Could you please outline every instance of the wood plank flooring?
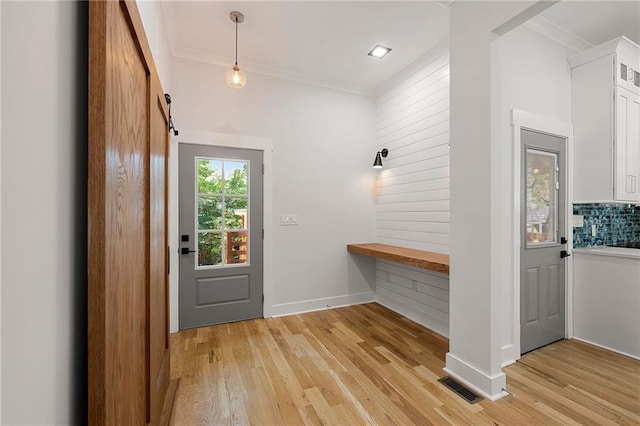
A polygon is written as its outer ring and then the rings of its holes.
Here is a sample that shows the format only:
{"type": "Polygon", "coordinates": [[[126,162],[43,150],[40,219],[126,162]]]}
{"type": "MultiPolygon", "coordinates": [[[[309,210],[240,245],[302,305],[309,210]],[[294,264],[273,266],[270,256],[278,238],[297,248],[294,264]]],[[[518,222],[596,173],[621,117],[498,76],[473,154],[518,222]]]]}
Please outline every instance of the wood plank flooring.
{"type": "Polygon", "coordinates": [[[515,364],[506,368],[509,396],[495,402],[484,401],[472,406],[436,381],[443,376],[444,356],[449,347],[447,339],[377,304],[373,303],[286,317],[246,321],[183,331],[171,336],[171,377],[177,385],[173,407],[168,416],[170,425],[413,425],[443,424],[502,425],[549,424],[576,425],[640,425],[640,361],[629,358],[576,341],[562,341],[526,355],[515,364]]]}

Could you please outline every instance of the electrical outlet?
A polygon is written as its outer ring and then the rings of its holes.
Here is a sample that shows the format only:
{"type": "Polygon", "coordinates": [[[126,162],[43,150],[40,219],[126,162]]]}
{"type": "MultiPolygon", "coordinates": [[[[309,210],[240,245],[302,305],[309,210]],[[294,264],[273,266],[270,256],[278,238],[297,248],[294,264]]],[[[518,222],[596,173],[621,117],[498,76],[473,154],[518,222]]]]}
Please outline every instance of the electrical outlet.
{"type": "Polygon", "coordinates": [[[582,215],[573,215],[573,227],[583,227],[584,225],[584,216],[582,215]]]}

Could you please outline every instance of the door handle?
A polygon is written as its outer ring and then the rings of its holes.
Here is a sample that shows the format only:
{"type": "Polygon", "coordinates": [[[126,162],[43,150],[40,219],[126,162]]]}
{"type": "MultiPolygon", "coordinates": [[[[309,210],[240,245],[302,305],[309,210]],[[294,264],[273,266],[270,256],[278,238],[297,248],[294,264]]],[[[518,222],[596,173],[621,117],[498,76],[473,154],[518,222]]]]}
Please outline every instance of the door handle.
{"type": "Polygon", "coordinates": [[[560,254],[561,259],[562,258],[565,258],[571,256],[571,254],[569,254],[566,250],[562,250],[560,254]]]}
{"type": "Polygon", "coordinates": [[[189,248],[188,247],[184,247],[182,248],[181,249],[181,254],[186,255],[190,253],[194,253],[197,251],[195,250],[189,250],[189,248]]]}

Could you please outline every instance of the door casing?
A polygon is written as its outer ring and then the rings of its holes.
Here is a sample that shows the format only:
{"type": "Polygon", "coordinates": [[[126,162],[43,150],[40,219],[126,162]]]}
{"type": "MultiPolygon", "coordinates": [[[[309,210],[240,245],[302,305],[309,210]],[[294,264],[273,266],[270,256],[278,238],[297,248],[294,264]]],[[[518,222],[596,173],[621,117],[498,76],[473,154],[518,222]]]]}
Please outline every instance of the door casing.
{"type": "Polygon", "coordinates": [[[273,293],[273,210],[273,139],[265,138],[180,129],[179,136],[173,136],[170,149],[169,166],[169,237],[172,254],[170,258],[170,267],[172,272],[170,278],[170,332],[177,332],[179,328],[179,255],[177,251],[180,246],[178,226],[179,210],[179,177],[178,144],[185,143],[234,148],[239,148],[259,150],[263,152],[263,162],[265,169],[263,177],[264,196],[263,211],[263,225],[264,229],[263,250],[263,291],[264,297],[263,310],[264,318],[272,317],[273,293]]]}
{"type": "MultiPolygon", "coordinates": [[[[573,124],[554,120],[535,114],[515,109],[511,109],[511,119],[513,134],[513,196],[512,215],[513,221],[512,238],[513,268],[512,272],[513,294],[513,309],[512,328],[514,335],[513,344],[508,353],[503,353],[503,360],[507,359],[515,361],[520,358],[521,341],[520,330],[520,287],[521,273],[520,248],[522,243],[521,239],[521,211],[520,213],[522,179],[521,160],[522,156],[521,147],[521,129],[527,129],[558,136],[566,139],[566,152],[567,162],[566,166],[565,219],[567,240],[567,251],[571,254],[573,246],[572,230],[573,170],[573,124]]],[[[570,256],[566,262],[565,275],[566,288],[565,293],[565,311],[566,315],[565,338],[573,338],[573,307],[572,303],[573,293],[573,262],[570,256]]]]}

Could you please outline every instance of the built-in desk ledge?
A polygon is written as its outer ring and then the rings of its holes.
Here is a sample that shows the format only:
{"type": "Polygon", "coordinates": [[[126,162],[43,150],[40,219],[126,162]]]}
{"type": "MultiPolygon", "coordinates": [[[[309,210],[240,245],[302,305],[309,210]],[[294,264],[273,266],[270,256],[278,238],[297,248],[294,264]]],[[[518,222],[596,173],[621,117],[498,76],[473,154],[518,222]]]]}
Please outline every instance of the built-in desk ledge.
{"type": "Polygon", "coordinates": [[[383,244],[375,243],[365,243],[361,244],[347,244],[347,252],[355,253],[402,264],[442,273],[449,275],[449,255],[383,244]]]}

